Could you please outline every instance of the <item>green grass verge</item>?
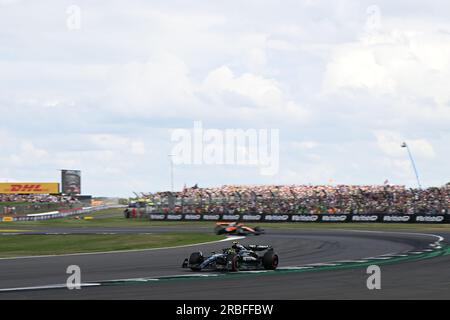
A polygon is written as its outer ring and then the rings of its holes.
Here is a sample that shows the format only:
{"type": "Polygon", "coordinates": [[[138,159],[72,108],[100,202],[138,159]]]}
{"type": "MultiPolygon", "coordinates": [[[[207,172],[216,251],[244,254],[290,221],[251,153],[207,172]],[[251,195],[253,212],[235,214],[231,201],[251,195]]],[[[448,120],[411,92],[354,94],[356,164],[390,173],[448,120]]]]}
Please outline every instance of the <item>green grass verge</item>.
{"type": "Polygon", "coordinates": [[[225,237],[211,234],[197,233],[169,233],[165,234],[137,234],[133,235],[127,234],[105,235],[28,235],[3,236],[0,240],[1,242],[0,251],[0,257],[13,257],[35,255],[47,255],[112,251],[121,250],[144,249],[163,247],[169,247],[221,240],[225,237]]]}

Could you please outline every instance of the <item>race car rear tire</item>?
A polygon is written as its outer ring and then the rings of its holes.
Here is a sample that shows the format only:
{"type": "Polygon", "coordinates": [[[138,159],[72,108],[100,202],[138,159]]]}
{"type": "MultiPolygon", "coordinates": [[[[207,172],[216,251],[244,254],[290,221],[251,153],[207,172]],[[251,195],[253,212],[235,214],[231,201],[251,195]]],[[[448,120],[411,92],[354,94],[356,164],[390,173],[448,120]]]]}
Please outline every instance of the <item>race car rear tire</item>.
{"type": "Polygon", "coordinates": [[[220,235],[226,233],[225,227],[224,229],[222,226],[216,226],[214,230],[215,234],[220,235]]]}
{"type": "Polygon", "coordinates": [[[255,235],[259,235],[263,233],[264,231],[264,230],[257,226],[257,227],[254,228],[255,234],[255,235]]]}
{"type": "Polygon", "coordinates": [[[191,270],[195,271],[199,271],[201,268],[197,267],[204,261],[204,258],[201,252],[195,252],[191,254],[189,258],[189,265],[191,266],[191,270]]]}
{"type": "Polygon", "coordinates": [[[279,261],[278,255],[273,252],[275,251],[272,250],[270,250],[266,252],[263,257],[263,265],[266,270],[274,270],[277,268],[279,261]]]}

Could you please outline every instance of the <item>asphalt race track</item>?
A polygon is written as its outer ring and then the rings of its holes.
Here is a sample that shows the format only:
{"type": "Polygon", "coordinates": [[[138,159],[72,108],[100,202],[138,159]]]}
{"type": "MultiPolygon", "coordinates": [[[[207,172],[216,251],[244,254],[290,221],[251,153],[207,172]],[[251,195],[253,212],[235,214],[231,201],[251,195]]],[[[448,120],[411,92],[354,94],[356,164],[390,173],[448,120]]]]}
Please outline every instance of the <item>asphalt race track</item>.
{"type": "MultiPolygon", "coordinates": [[[[279,270],[266,272],[248,272],[228,273],[206,272],[200,274],[181,268],[181,263],[191,252],[199,250],[208,253],[228,246],[230,242],[224,242],[167,249],[146,250],[127,252],[22,258],[14,259],[0,259],[0,299],[450,299],[450,255],[446,255],[449,234],[430,235],[432,234],[338,230],[323,230],[269,229],[265,235],[248,237],[239,241],[244,244],[272,244],[280,258],[279,270]],[[70,265],[79,265],[82,271],[82,282],[87,285],[78,290],[69,290],[64,286],[68,276],[65,269],[70,265]],[[378,264],[381,269],[381,290],[367,290],[367,265],[378,264]]],[[[139,229],[125,229],[103,228],[84,230],[68,229],[50,230],[57,233],[118,233],[130,232],[155,233],[171,231],[205,231],[205,228],[173,228],[150,227],[139,229]]]]}

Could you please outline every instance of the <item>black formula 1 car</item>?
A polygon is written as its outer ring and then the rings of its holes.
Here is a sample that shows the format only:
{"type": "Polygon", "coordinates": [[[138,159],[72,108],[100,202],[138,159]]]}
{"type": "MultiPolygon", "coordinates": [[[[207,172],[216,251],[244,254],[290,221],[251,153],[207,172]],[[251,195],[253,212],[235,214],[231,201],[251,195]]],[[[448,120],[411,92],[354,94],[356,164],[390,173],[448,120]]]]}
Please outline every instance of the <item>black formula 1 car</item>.
{"type": "Polygon", "coordinates": [[[234,242],[231,248],[222,249],[222,253],[217,253],[213,252],[211,256],[205,256],[200,252],[195,252],[190,255],[190,257],[185,259],[182,265],[183,268],[189,268],[194,271],[208,270],[227,271],[252,270],[274,270],[277,268],[279,260],[278,255],[276,254],[271,246],[263,245],[250,245],[244,246],[236,242],[234,242]]]}
{"type": "Polygon", "coordinates": [[[241,223],[231,222],[232,223],[226,222],[217,222],[214,230],[216,234],[220,235],[222,234],[243,235],[250,235],[248,234],[259,235],[265,232],[263,229],[259,227],[250,227],[245,225],[241,223]]]}

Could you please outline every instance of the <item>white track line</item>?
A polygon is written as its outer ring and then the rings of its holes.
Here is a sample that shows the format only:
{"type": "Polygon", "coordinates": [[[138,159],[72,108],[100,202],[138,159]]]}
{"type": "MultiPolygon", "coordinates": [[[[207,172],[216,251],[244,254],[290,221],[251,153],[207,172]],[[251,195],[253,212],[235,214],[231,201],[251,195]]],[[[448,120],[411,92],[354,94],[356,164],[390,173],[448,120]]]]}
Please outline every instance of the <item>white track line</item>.
{"type": "MultiPolygon", "coordinates": [[[[51,289],[58,289],[67,288],[67,284],[56,284],[54,285],[44,285],[42,286],[24,287],[10,288],[0,289],[0,292],[24,291],[36,290],[51,289]]],[[[81,282],[80,287],[86,287],[99,286],[102,284],[98,283],[82,283],[81,282]]]]}
{"type": "Polygon", "coordinates": [[[341,264],[337,263],[331,262],[333,263],[319,263],[307,264],[306,266],[318,267],[321,266],[337,266],[341,264]]]}
{"type": "Polygon", "coordinates": [[[335,230],[346,231],[358,232],[367,233],[372,233],[391,234],[396,234],[415,235],[419,235],[431,237],[434,237],[438,239],[436,242],[441,242],[445,239],[442,236],[429,233],[424,233],[408,232],[388,231],[365,230],[364,230],[344,229],[337,229],[335,230]]]}

